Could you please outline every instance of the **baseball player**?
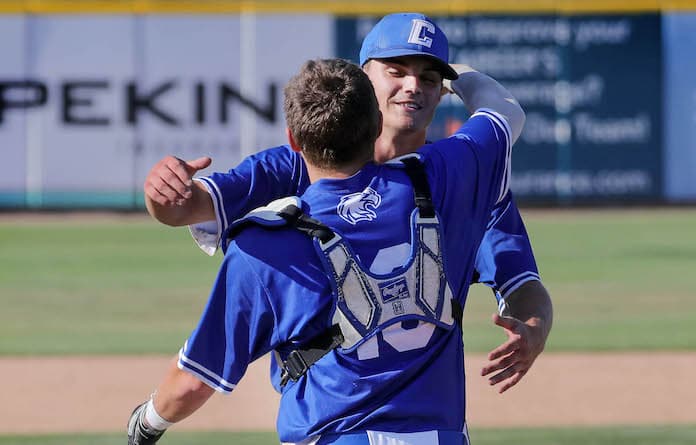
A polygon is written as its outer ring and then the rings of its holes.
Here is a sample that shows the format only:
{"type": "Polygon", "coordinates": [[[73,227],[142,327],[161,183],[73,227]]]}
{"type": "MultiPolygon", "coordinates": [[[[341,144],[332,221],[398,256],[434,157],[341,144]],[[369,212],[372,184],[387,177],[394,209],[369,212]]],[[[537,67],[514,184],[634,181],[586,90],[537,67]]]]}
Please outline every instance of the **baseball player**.
{"type": "MultiPolygon", "coordinates": [[[[204,158],[186,162],[171,156],[166,157],[153,167],[144,184],[146,204],[151,216],[168,225],[191,225],[192,234],[203,250],[212,255],[218,247],[222,237],[231,223],[252,209],[281,197],[301,194],[310,183],[303,158],[286,144],[260,152],[246,159],[237,167],[226,173],[218,173],[191,181],[195,172],[208,166],[212,160],[204,158]]],[[[446,36],[431,19],[421,14],[401,13],[385,16],[365,38],[360,53],[360,64],[373,82],[384,121],[383,128],[375,147],[375,160],[382,162],[414,151],[426,142],[426,130],[440,101],[443,73],[452,78],[457,74],[448,63],[448,44],[446,36]],[[423,70],[424,62],[434,62],[438,70],[423,70]]],[[[551,300],[540,280],[533,254],[522,219],[509,191],[491,210],[486,232],[477,255],[473,279],[492,287],[499,301],[500,313],[508,316],[493,315],[493,321],[504,329],[508,339],[488,354],[489,361],[482,370],[492,385],[498,385],[501,393],[516,384],[527,372],[543,349],[551,326],[552,312],[551,300]]],[[[405,256],[408,249],[405,245],[390,253],[405,256]]],[[[489,91],[483,90],[467,94],[489,95],[489,91]]],[[[469,67],[455,66],[461,72],[466,72],[469,67]]]]}
{"type": "Polygon", "coordinates": [[[284,106],[291,149],[302,154],[311,184],[300,197],[282,198],[235,221],[222,239],[226,253],[203,315],[152,399],[135,410],[129,423],[129,444],[153,444],[171,424],[194,412],[215,390],[226,394],[236,387],[250,362],[273,350],[282,371],[271,378],[282,392],[277,425],[281,443],[367,445],[394,443],[417,445],[467,445],[461,316],[477,253],[492,207],[507,195],[511,147],[521,131],[525,114],[508,92],[489,77],[473,71],[460,76],[438,60],[418,59],[422,72],[433,72],[453,80],[452,87],[474,113],[452,137],[421,147],[417,152],[383,164],[373,163],[374,149],[382,118],[370,79],[358,66],[338,59],[308,62],[286,87],[284,106]],[[407,256],[391,254],[408,245],[407,256]]]}

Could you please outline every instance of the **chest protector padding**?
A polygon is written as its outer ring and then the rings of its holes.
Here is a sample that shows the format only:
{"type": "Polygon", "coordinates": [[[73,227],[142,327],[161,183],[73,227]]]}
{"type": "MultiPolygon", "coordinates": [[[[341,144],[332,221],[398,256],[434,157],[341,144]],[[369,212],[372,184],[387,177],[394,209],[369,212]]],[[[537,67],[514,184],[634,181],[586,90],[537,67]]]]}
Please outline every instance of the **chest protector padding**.
{"type": "Polygon", "coordinates": [[[456,324],[452,312],[452,294],[445,277],[441,251],[441,238],[437,216],[422,219],[417,208],[411,218],[412,230],[412,245],[411,254],[407,262],[392,274],[376,276],[363,269],[347,242],[337,234],[328,242],[316,242],[316,246],[328,275],[333,278],[332,285],[337,302],[333,322],[339,325],[345,339],[340,348],[351,350],[358,346],[379,331],[392,324],[411,319],[429,322],[444,328],[451,328],[456,324]]]}

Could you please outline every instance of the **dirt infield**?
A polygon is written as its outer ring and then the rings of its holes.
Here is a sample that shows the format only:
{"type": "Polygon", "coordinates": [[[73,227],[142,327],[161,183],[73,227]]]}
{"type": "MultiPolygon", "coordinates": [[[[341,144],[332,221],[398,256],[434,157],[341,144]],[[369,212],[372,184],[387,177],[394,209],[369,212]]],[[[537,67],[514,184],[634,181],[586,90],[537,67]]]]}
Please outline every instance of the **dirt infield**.
{"type": "MultiPolygon", "coordinates": [[[[696,387],[693,383],[696,373],[696,353],[544,354],[522,383],[501,396],[478,376],[483,356],[467,356],[469,425],[479,427],[662,424],[696,423],[696,387]]],[[[148,396],[171,358],[166,357],[0,358],[2,404],[0,408],[0,433],[29,433],[122,431],[127,416],[134,405],[148,396]]],[[[247,375],[230,396],[215,395],[205,407],[175,428],[182,430],[273,430],[278,398],[268,383],[268,359],[264,358],[251,366],[247,375]]]]}

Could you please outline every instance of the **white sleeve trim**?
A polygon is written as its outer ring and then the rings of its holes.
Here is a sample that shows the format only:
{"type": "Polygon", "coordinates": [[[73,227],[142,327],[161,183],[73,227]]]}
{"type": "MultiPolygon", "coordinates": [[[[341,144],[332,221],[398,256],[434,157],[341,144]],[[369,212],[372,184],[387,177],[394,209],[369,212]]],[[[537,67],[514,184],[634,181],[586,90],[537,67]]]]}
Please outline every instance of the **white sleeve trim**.
{"type": "Polygon", "coordinates": [[[531,271],[527,271],[520,274],[510,279],[499,288],[498,290],[504,300],[513,292],[521,286],[527,282],[532,281],[541,281],[539,274],[531,271]]]}
{"type": "Polygon", "coordinates": [[[222,195],[218,187],[213,181],[206,177],[194,178],[194,180],[203,184],[210,195],[213,203],[216,219],[206,222],[189,225],[189,230],[194,240],[200,249],[210,256],[214,255],[219,247],[222,234],[227,226],[227,222],[222,203],[222,195]]]}
{"type": "Polygon", "coordinates": [[[510,146],[511,136],[511,129],[507,120],[504,116],[492,109],[484,108],[480,108],[475,111],[471,117],[481,114],[485,115],[490,118],[504,131],[506,138],[506,145],[510,146]]]}
{"type": "Polygon", "coordinates": [[[229,394],[236,386],[236,384],[227,381],[198,363],[185,356],[184,352],[185,346],[179,351],[179,359],[177,364],[178,368],[194,375],[206,384],[217,391],[222,393],[229,394]]]}
{"type": "Polygon", "coordinates": [[[495,203],[496,204],[503,200],[509,189],[511,177],[511,153],[512,149],[511,138],[511,130],[506,118],[497,112],[491,109],[482,108],[475,111],[471,116],[481,115],[486,117],[495,125],[501,129],[505,137],[505,163],[498,197],[495,203]]]}

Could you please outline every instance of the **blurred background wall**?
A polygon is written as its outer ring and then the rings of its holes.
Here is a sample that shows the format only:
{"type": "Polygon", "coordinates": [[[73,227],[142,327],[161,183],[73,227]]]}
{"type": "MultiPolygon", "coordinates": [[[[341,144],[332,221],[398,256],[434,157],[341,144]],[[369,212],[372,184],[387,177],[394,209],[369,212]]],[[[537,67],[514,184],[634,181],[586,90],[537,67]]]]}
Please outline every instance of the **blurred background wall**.
{"type": "MultiPolygon", "coordinates": [[[[362,38],[381,15],[399,10],[425,12],[435,19],[449,37],[451,62],[466,63],[496,78],[513,92],[527,111],[527,125],[515,148],[513,190],[520,203],[549,205],[695,203],[696,195],[696,1],[504,1],[491,5],[482,1],[335,1],[331,2],[271,1],[33,1],[0,2],[0,209],[43,209],[68,208],[141,209],[142,183],[152,164],[169,153],[187,159],[209,154],[215,161],[205,173],[232,169],[244,156],[285,142],[282,96],[283,85],[307,58],[340,56],[356,61],[362,38]]],[[[467,115],[457,98],[446,97],[439,108],[428,136],[433,140],[450,134],[467,115]]]]}

